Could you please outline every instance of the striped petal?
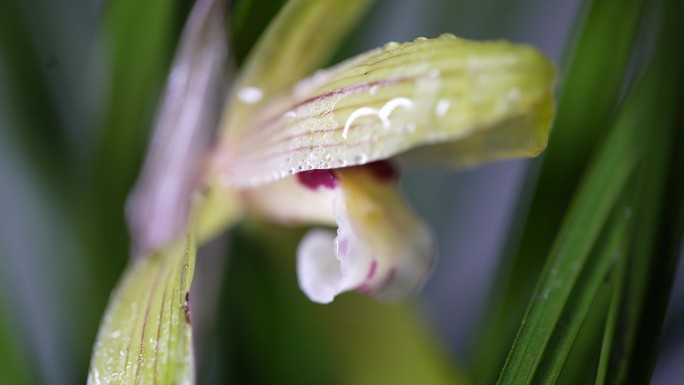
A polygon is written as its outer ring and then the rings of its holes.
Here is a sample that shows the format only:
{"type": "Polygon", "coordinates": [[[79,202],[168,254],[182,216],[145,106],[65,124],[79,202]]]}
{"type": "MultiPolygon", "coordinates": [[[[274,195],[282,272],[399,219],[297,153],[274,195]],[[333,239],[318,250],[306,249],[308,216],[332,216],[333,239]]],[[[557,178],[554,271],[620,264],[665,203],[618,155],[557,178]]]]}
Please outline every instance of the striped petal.
{"type": "Polygon", "coordinates": [[[153,254],[132,259],[110,301],[100,328],[92,357],[88,380],[88,385],[109,384],[189,384],[194,382],[194,374],[188,294],[194,270],[195,258],[195,241],[189,237],[175,242],[153,254]]]}
{"type": "Polygon", "coordinates": [[[337,50],[341,41],[356,24],[372,1],[368,0],[346,0],[342,2],[321,0],[289,0],[266,30],[248,57],[236,82],[226,105],[224,119],[221,125],[222,134],[231,137],[238,136],[248,127],[244,123],[275,96],[289,89],[297,82],[325,64],[326,60],[337,50]]]}
{"type": "Polygon", "coordinates": [[[216,123],[214,117],[216,111],[213,107],[221,86],[220,80],[225,61],[224,0],[201,0],[196,3],[185,26],[166,86],[162,101],[159,107],[145,164],[127,204],[127,212],[134,245],[137,250],[146,252],[160,247],[182,235],[187,226],[193,192],[196,188],[203,157],[208,149],[212,129],[216,123]]]}
{"type": "Polygon", "coordinates": [[[545,148],[553,112],[552,86],[556,75],[552,64],[535,49],[502,41],[474,42],[446,35],[436,39],[420,39],[404,44],[393,43],[359,56],[299,83],[289,95],[272,102],[245,124],[245,129],[222,142],[215,166],[225,184],[236,186],[254,186],[273,181],[304,170],[338,168],[383,159],[404,153],[414,161],[452,165],[468,165],[495,159],[538,155],[545,148]],[[435,155],[427,145],[439,145],[435,155]]]}

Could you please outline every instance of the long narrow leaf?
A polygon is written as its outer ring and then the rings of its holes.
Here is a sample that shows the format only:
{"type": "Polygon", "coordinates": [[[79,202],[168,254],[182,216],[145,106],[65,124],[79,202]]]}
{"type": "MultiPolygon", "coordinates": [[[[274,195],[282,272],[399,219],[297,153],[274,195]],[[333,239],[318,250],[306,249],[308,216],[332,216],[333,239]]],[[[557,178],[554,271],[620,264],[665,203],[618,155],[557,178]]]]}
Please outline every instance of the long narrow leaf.
{"type": "Polygon", "coordinates": [[[549,349],[544,354],[532,382],[536,384],[553,384],[557,381],[590,310],[596,303],[598,292],[609,272],[617,260],[624,259],[627,223],[631,215],[629,209],[623,206],[618,206],[613,214],[613,218],[609,227],[605,232],[605,239],[602,246],[591,255],[564,307],[561,315],[562,319],[553,331],[549,344],[549,349]]]}
{"type": "Polygon", "coordinates": [[[578,18],[574,35],[575,46],[566,53],[566,65],[561,68],[562,95],[555,124],[539,175],[529,177],[531,184],[536,180],[536,190],[532,195],[530,209],[519,211],[517,222],[525,225],[522,232],[513,232],[508,242],[509,251],[496,279],[495,295],[482,325],[475,355],[475,375],[477,383],[490,384],[495,380],[494,376],[505,356],[533,288],[579,179],[588,159],[588,155],[605,134],[605,128],[617,105],[617,98],[623,86],[623,75],[627,68],[645,1],[625,3],[618,0],[585,1],[586,19],[578,18]]]}
{"type": "Polygon", "coordinates": [[[572,292],[601,231],[642,154],[643,149],[639,141],[640,116],[636,109],[639,99],[634,97],[623,109],[619,119],[613,127],[610,135],[583,181],[555,242],[518,335],[499,379],[499,384],[525,384],[532,383],[540,364],[553,348],[549,343],[572,292]]]}

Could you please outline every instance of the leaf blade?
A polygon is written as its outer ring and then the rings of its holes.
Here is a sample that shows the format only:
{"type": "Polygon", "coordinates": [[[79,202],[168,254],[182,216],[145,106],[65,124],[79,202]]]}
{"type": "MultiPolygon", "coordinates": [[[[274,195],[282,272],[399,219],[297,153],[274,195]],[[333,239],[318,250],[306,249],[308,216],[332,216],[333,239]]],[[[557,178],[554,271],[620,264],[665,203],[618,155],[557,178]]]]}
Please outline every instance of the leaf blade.
{"type": "Polygon", "coordinates": [[[623,109],[606,142],[601,149],[582,182],[555,241],[548,260],[520,329],[499,379],[499,384],[527,384],[532,383],[541,361],[554,347],[548,344],[580,274],[611,212],[616,204],[643,153],[643,148],[639,141],[639,128],[643,123],[639,118],[640,94],[635,93],[623,109]],[[543,302],[538,301],[541,295],[545,298],[543,302]]]}

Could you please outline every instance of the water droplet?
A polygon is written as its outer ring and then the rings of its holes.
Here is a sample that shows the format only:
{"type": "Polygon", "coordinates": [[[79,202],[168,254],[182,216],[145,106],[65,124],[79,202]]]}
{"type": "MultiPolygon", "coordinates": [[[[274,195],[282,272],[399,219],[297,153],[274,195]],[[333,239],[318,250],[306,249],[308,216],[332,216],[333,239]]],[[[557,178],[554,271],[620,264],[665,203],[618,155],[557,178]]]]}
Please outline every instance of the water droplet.
{"type": "Polygon", "coordinates": [[[362,164],[366,163],[368,158],[367,155],[362,153],[363,154],[358,154],[354,156],[354,163],[358,164],[362,164]]]}
{"type": "Polygon", "coordinates": [[[434,68],[430,70],[427,75],[429,79],[437,79],[440,77],[441,73],[439,69],[434,68]]]}
{"type": "Polygon", "coordinates": [[[503,60],[505,64],[510,65],[516,64],[518,61],[518,55],[514,53],[509,53],[504,56],[503,60]]]}
{"type": "Polygon", "coordinates": [[[418,38],[414,39],[414,42],[419,42],[429,40],[425,37],[416,37],[418,38]]]}
{"type": "Polygon", "coordinates": [[[477,80],[481,85],[486,86],[490,85],[492,83],[492,79],[491,75],[484,74],[477,77],[477,80]]]}
{"type": "Polygon", "coordinates": [[[444,33],[439,36],[439,39],[444,40],[452,40],[456,39],[456,36],[450,33],[444,33]]]}
{"type": "Polygon", "coordinates": [[[369,92],[371,95],[375,95],[377,92],[379,88],[379,86],[378,85],[374,85],[370,88],[369,92]]]}
{"type": "Polygon", "coordinates": [[[435,114],[439,117],[443,117],[448,111],[450,107],[450,101],[447,99],[443,98],[438,101],[435,107],[435,114]]]}
{"type": "Polygon", "coordinates": [[[507,96],[510,101],[515,102],[519,101],[521,97],[521,92],[519,88],[515,87],[513,88],[512,88],[508,91],[507,96]]]}
{"type": "Polygon", "coordinates": [[[392,41],[387,43],[383,46],[383,49],[386,51],[390,51],[394,50],[400,46],[400,44],[396,42],[392,41]]]}
{"type": "Polygon", "coordinates": [[[238,99],[247,104],[254,104],[258,102],[262,99],[263,95],[263,91],[256,87],[246,87],[238,90],[238,99]]]}

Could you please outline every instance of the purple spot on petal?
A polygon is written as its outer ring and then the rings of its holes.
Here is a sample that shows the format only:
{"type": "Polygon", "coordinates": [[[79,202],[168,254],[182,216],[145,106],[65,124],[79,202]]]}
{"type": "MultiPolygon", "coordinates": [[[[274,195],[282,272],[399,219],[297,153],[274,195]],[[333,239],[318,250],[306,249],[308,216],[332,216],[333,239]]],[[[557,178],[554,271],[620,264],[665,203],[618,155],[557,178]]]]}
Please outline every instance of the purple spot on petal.
{"type": "Polygon", "coordinates": [[[315,169],[301,172],[297,174],[298,181],[303,185],[308,188],[312,190],[316,190],[322,187],[332,189],[337,186],[338,180],[336,175],[333,170],[327,169],[315,169]]]}
{"type": "Polygon", "coordinates": [[[337,251],[339,255],[345,255],[345,257],[348,253],[349,242],[347,238],[340,240],[337,245],[337,251]]]}
{"type": "Polygon", "coordinates": [[[375,274],[377,270],[377,260],[373,260],[371,264],[370,269],[367,275],[366,279],[368,280],[372,279],[375,274]]]}

